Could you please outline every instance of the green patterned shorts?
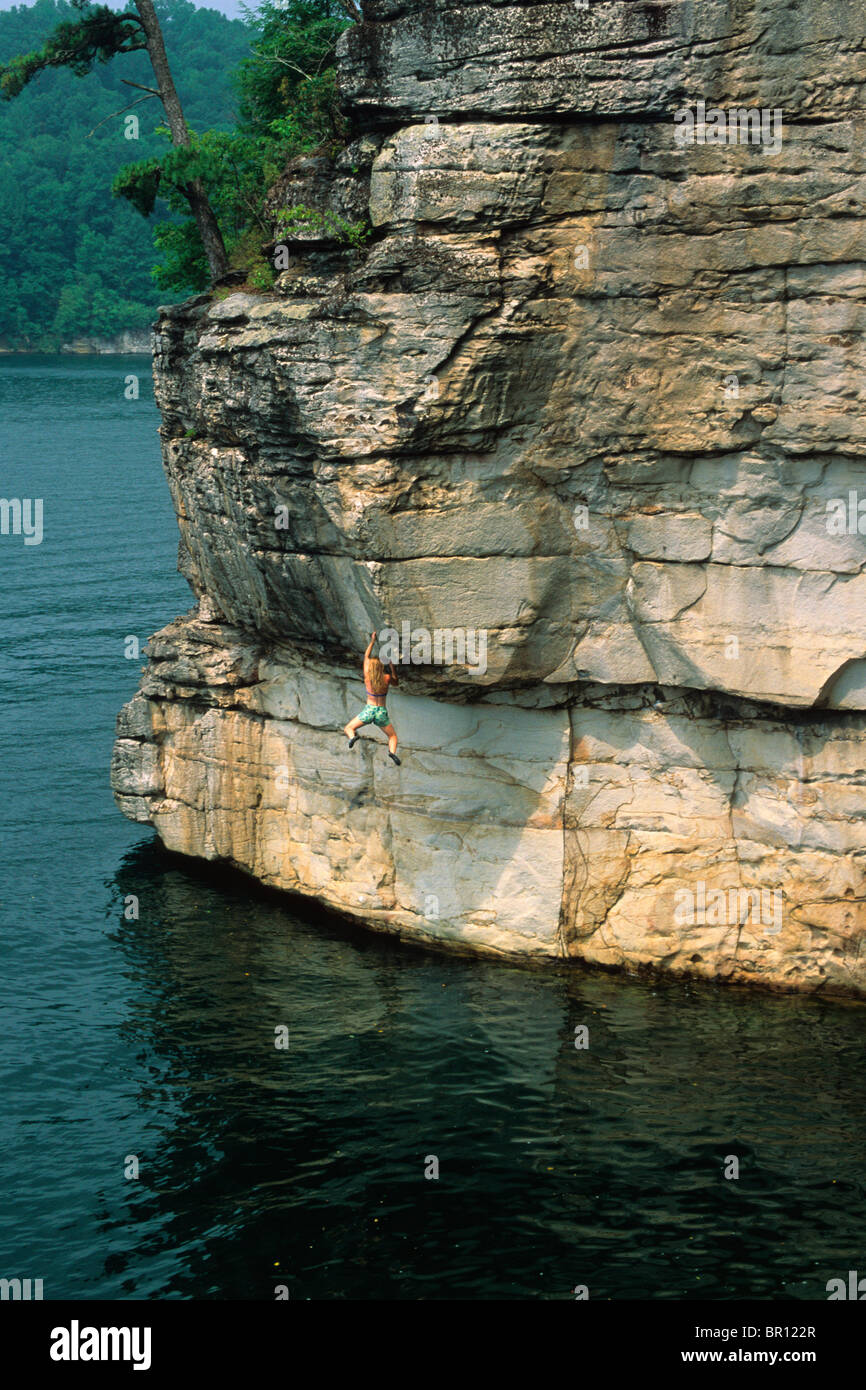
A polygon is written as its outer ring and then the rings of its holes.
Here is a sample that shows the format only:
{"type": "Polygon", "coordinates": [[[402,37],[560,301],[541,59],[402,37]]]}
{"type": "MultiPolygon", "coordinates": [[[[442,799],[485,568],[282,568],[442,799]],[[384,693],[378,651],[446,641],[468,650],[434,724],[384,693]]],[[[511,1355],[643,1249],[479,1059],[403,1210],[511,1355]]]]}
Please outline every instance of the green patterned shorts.
{"type": "Polygon", "coordinates": [[[357,717],[360,719],[362,725],[373,724],[381,728],[385,728],[390,722],[389,714],[386,707],[375,705],[368,703],[357,717]]]}

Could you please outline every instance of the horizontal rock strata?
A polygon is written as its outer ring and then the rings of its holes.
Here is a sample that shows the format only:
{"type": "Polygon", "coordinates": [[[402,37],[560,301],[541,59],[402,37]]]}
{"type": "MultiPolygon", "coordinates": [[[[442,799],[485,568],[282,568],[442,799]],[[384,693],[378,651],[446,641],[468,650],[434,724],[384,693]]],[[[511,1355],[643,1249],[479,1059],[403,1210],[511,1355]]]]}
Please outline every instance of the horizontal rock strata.
{"type": "Polygon", "coordinates": [[[579,700],[543,709],[510,692],[463,705],[393,692],[391,712],[412,754],[399,770],[387,760],[383,744],[365,738],[350,752],[340,731],[364,698],[356,672],[299,659],[296,653],[192,614],[155,635],[140,692],[120,715],[112,776],[120,807],[130,818],[154,825],[168,849],[233,863],[274,887],[305,894],[379,929],[494,953],[573,957],[609,966],[650,965],[709,977],[854,991],[862,986],[863,895],[862,842],[866,715],[837,713],[792,723],[773,708],[717,696],[643,687],[587,687],[579,700]]]}
{"type": "Polygon", "coordinates": [[[122,808],[184,853],[234,861],[268,883],[309,894],[380,928],[485,950],[670,970],[792,987],[863,992],[863,722],[866,717],[866,433],[863,408],[866,259],[863,45],[851,6],[812,0],[793,11],[774,3],[417,4],[370,0],[341,45],[342,90],[359,133],[342,157],[300,161],[271,192],[272,212],[300,197],[333,217],[368,213],[372,237],[358,250],[309,225],[294,238],[272,294],[209,294],[161,311],[153,357],[164,461],[181,531],[180,565],[200,602],[199,612],[157,634],[140,693],[121,716],[113,782],[122,808]],[[415,660],[390,703],[406,756],[399,770],[367,738],[350,754],[339,731],[363,698],[356,667],[370,629],[485,634],[484,662],[415,660]],[[710,106],[780,110],[780,145],[678,143],[674,111],[703,99],[710,106]]]}

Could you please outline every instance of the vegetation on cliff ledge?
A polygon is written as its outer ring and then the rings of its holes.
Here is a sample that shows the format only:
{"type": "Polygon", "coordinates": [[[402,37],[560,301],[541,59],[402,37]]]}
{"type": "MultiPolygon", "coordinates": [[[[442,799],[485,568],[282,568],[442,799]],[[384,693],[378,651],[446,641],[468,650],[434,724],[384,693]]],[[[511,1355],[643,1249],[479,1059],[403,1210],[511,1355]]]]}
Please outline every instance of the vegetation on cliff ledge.
{"type": "Polygon", "coordinates": [[[265,288],[274,276],[260,249],[271,233],[263,209],[265,194],[293,155],[341,146],[347,136],[337,97],[334,57],[338,35],[355,16],[353,0],[267,0],[234,22],[183,0],[154,0],[189,134],[188,148],[172,143],[159,95],[141,96],[136,87],[152,90],[154,74],[145,52],[118,49],[117,15],[85,1],[40,0],[0,15],[0,85],[9,100],[0,102],[0,347],[49,350],[76,336],[102,336],[147,328],[159,303],[205,288],[213,277],[187,194],[191,179],[199,181],[217,221],[230,269],[245,273],[250,288],[265,288]],[[88,42],[87,62],[55,63],[57,34],[99,29],[100,16],[112,27],[104,42],[88,42]]]}

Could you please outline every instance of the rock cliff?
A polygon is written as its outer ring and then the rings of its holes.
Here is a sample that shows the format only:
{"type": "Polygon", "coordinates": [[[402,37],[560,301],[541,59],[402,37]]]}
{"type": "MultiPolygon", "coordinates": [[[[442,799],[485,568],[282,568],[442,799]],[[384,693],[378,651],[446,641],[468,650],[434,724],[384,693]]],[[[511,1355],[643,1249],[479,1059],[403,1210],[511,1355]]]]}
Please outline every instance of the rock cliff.
{"type": "Polygon", "coordinates": [[[337,161],[301,160],[272,192],[273,207],[312,206],[324,215],[285,244],[273,294],[203,295],[160,313],[153,360],[164,461],[181,531],[180,564],[199,606],[152,638],[140,691],[119,716],[112,785],[124,814],[153,825],[170,849],[234,862],[266,883],[316,897],[374,927],[469,948],[848,993],[866,992],[863,829],[866,768],[866,642],[859,627],[866,597],[866,463],[862,324],[866,309],[866,71],[856,9],[837,0],[555,4],[365,0],[365,20],[343,36],[342,90],[358,136],[337,161]],[[358,656],[371,629],[392,631],[401,683],[389,701],[404,753],[398,769],[370,736],[349,752],[340,729],[364,701],[358,656]],[[374,229],[366,246],[347,249],[329,229],[362,213],[374,229]]]}

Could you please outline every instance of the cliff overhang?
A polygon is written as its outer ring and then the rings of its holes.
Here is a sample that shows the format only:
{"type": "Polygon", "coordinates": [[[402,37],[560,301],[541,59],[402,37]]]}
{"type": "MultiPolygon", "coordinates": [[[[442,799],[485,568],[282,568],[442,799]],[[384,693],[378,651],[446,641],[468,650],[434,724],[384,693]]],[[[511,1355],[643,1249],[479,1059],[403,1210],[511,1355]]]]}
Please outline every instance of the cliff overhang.
{"type": "Polygon", "coordinates": [[[331,210],[367,211],[374,235],[364,248],[297,243],[271,294],[204,295],[160,314],[153,359],[164,459],[181,533],[180,564],[200,607],[155,637],[141,690],[120,718],[113,783],[124,813],[154,825],[170,848],[240,864],[265,882],[319,898],[373,926],[504,954],[556,957],[846,993],[863,993],[864,565],[859,498],[866,498],[862,325],[865,290],[861,74],[847,7],[707,4],[421,4],[368,0],[365,23],[346,32],[340,61],[347,107],[366,131],[336,169],[292,169],[274,197],[291,200],[306,177],[331,210]],[[398,770],[367,737],[350,753],[340,731],[363,698],[356,662],[372,628],[423,635],[391,705],[406,754],[398,770]],[[704,94],[716,105],[783,110],[781,147],[678,143],[673,111],[704,94]],[[424,661],[437,633],[484,635],[484,661],[424,661]]]}

